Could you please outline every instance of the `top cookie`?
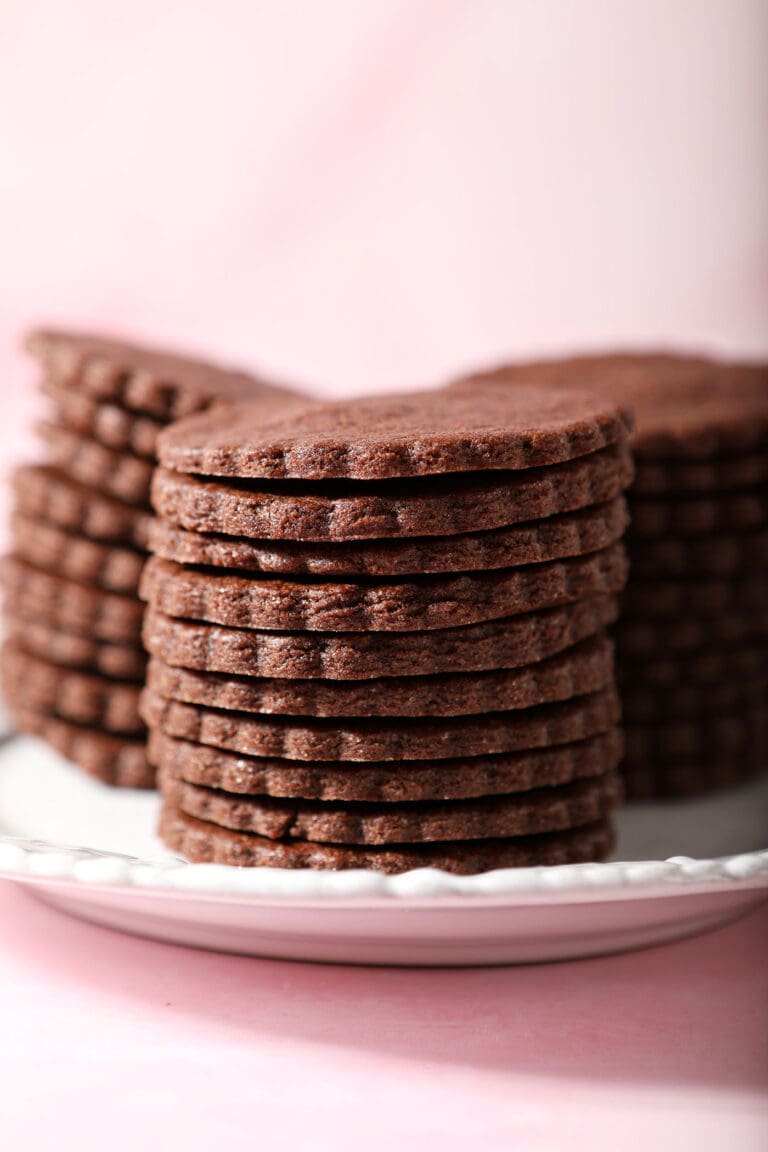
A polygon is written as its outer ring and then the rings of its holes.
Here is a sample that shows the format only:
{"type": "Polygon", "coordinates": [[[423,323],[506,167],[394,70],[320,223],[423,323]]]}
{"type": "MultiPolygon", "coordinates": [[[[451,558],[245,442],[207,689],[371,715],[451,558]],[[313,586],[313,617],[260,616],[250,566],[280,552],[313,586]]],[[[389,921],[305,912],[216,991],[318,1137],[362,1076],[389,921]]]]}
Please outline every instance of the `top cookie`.
{"type": "Polygon", "coordinates": [[[637,422],[632,446],[639,460],[703,460],[751,450],[768,444],[768,364],[727,363],[692,357],[641,353],[578,357],[567,360],[505,366],[455,383],[450,389],[476,396],[528,385],[532,379],[559,389],[567,385],[584,388],[631,406],[637,422]]]}
{"type": "Polygon", "coordinates": [[[82,391],[94,399],[118,404],[127,409],[168,421],[205,409],[217,401],[238,401],[249,399],[278,404],[306,403],[296,394],[239,371],[233,371],[164,351],[150,349],[114,340],[56,330],[38,330],[31,333],[26,342],[28,350],[42,362],[53,385],[82,391]]]}
{"type": "Polygon", "coordinates": [[[266,423],[263,406],[240,404],[189,419],[162,433],[157,444],[160,461],[167,468],[180,472],[243,478],[300,479],[348,478],[366,480],[457,472],[531,468],[558,463],[599,450],[625,437],[629,419],[626,411],[612,401],[572,389],[560,390],[523,386],[484,393],[452,391],[410,393],[323,404],[312,404],[266,423]]]}

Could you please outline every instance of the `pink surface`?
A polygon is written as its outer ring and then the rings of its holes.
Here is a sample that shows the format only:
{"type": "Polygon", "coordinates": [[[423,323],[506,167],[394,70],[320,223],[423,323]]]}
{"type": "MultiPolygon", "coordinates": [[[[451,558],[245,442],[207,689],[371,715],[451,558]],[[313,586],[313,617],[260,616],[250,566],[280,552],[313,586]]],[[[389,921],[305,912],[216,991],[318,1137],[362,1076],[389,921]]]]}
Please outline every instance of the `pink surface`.
{"type": "Polygon", "coordinates": [[[194,952],[130,938],[69,919],[4,882],[0,887],[0,1072],[3,1138],[8,1147],[53,1148],[61,1138],[67,1147],[125,1149],[148,1147],[312,1149],[316,1152],[377,1152],[424,1147],[561,1152],[567,1147],[600,1152],[657,1149],[763,1152],[768,1145],[768,905],[737,923],[697,939],[639,953],[562,965],[507,969],[427,971],[338,968],[272,962],[194,952]]]}

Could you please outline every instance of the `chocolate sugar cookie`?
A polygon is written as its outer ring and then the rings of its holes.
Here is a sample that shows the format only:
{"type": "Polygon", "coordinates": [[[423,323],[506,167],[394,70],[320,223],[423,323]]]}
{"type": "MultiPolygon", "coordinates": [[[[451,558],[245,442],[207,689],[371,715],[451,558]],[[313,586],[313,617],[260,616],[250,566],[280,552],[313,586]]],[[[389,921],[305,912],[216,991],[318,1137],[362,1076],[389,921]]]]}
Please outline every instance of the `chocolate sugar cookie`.
{"type": "Polygon", "coordinates": [[[623,718],[628,724],[647,725],[660,721],[704,718],[708,715],[725,713],[732,709],[738,710],[745,704],[754,703],[757,695],[762,698],[768,708],[768,654],[764,660],[763,674],[759,679],[722,681],[711,684],[693,684],[682,682],[662,688],[652,689],[641,685],[626,683],[622,685],[623,718]]]}
{"type": "Polygon", "coordinates": [[[650,496],[659,496],[671,493],[678,495],[686,494],[721,493],[728,490],[745,489],[768,484],[768,444],[764,450],[747,454],[696,461],[667,461],[644,459],[636,467],[633,489],[637,495],[650,496]]]}
{"type": "Polygon", "coordinates": [[[442,391],[383,396],[313,406],[265,423],[264,414],[256,405],[237,404],[202,417],[192,417],[161,434],[157,451],[163,467],[177,471],[221,476],[278,479],[355,479],[364,480],[472,471],[524,469],[555,464],[598,451],[625,438],[631,422],[628,412],[612,402],[570,389],[559,391],[520,387],[513,393],[463,395],[442,391]]]}
{"type": "Polygon", "coordinates": [[[607,688],[614,680],[612,645],[605,635],[600,635],[553,657],[524,667],[496,672],[454,673],[432,676],[394,677],[355,681],[263,679],[194,671],[172,667],[153,658],[148,669],[147,684],[157,696],[198,705],[233,711],[325,717],[338,716],[401,717],[462,715],[525,708],[607,688]]]}
{"type": "Polygon", "coordinates": [[[703,761],[698,758],[690,761],[677,759],[672,761],[657,760],[649,764],[624,766],[622,772],[626,795],[633,800],[657,798],[683,798],[741,784],[766,768],[768,759],[764,749],[759,756],[750,752],[734,757],[711,761],[703,761]]]}
{"type": "Polygon", "coordinates": [[[143,639],[149,652],[171,666],[237,675],[298,679],[361,680],[391,676],[432,675],[445,672],[480,671],[518,667],[541,660],[598,633],[616,619],[617,607],[613,597],[599,597],[566,606],[492,622],[430,632],[358,634],[284,633],[238,629],[172,619],[149,607],[145,616],[143,639]]]}
{"type": "Polygon", "coordinates": [[[617,630],[618,641],[623,660],[640,658],[653,659],[663,654],[664,658],[697,652],[707,652],[714,648],[726,647],[768,639],[768,604],[762,608],[752,611],[734,611],[707,618],[698,617],[622,619],[617,630]]]}
{"type": "Polygon", "coordinates": [[[140,507],[148,507],[151,481],[154,469],[153,462],[125,452],[118,452],[57,424],[43,421],[37,424],[39,434],[47,446],[49,462],[82,485],[140,507]]]}
{"type": "Polygon", "coordinates": [[[91,540],[38,518],[27,517],[17,513],[12,516],[12,541],[15,555],[22,560],[39,568],[56,573],[68,579],[97,586],[108,591],[137,594],[141,573],[146,561],[146,553],[133,549],[91,540]]]}
{"type": "Polygon", "coordinates": [[[627,564],[622,544],[616,544],[608,549],[582,557],[519,568],[467,574],[403,579],[382,583],[359,578],[355,583],[313,582],[300,578],[290,581],[275,577],[259,579],[215,570],[192,569],[154,557],[149,560],[141,582],[141,596],[166,615],[250,629],[345,632],[434,630],[525,613],[597,595],[616,593],[626,584],[627,564]]]}
{"type": "Polygon", "coordinates": [[[29,653],[65,668],[71,668],[103,675],[115,679],[140,682],[144,679],[147,661],[146,651],[138,645],[118,644],[101,641],[92,636],[83,636],[66,630],[60,625],[52,625],[35,617],[27,617],[21,611],[6,613],[4,625],[6,635],[23,646],[29,653]]]}
{"type": "Polygon", "coordinates": [[[678,497],[668,495],[658,498],[633,497],[630,538],[669,536],[679,535],[685,537],[713,533],[762,528],[768,523],[768,487],[745,491],[678,497]]]}
{"type": "Polygon", "coordinates": [[[235,832],[189,816],[170,803],[165,803],[161,812],[159,833],[167,847],[193,862],[209,862],[241,866],[263,866],[283,868],[310,868],[327,870],[366,869],[388,873],[398,873],[418,868],[431,867],[459,874],[471,874],[500,868],[565,864],[606,859],[613,849],[616,838],[609,820],[562,832],[508,839],[388,846],[343,846],[296,840],[272,840],[252,834],[235,832]]]}
{"type": "Polygon", "coordinates": [[[143,550],[146,546],[151,516],[144,511],[69,479],[63,472],[45,465],[30,465],[17,468],[12,478],[17,510],[26,517],[46,520],[64,529],[96,540],[132,546],[143,550]]]}
{"type": "Polygon", "coordinates": [[[149,728],[158,728],[172,736],[254,756],[313,761],[320,760],[345,761],[418,760],[503,753],[580,740],[607,731],[618,722],[620,714],[619,700],[612,689],[522,711],[489,713],[479,717],[462,717],[389,720],[257,717],[252,714],[220,711],[163,699],[147,688],[141,698],[141,714],[149,728]]]}
{"type": "Polygon", "coordinates": [[[48,661],[28,654],[17,641],[7,640],[0,653],[4,688],[12,686],[13,694],[38,712],[51,713],[63,719],[94,726],[119,734],[137,734],[145,730],[138,711],[140,686],[134,683],[126,683],[62,668],[48,661]]]}
{"type": "Polygon", "coordinates": [[[748,575],[730,580],[712,579],[644,580],[637,577],[626,590],[622,599],[623,609],[629,618],[636,619],[688,615],[696,617],[712,617],[753,608],[758,609],[768,604],[768,571],[764,574],[748,575]]]}
{"type": "Polygon", "coordinates": [[[754,571],[768,572],[768,530],[759,529],[738,533],[709,534],[696,537],[661,537],[654,539],[643,539],[642,545],[633,549],[632,570],[637,576],[667,578],[680,576],[725,577],[754,571]]]}
{"type": "Polygon", "coordinates": [[[341,576],[392,576],[495,569],[537,563],[596,552],[620,540],[628,522],[625,498],[620,496],[606,502],[576,511],[494,530],[453,536],[322,543],[262,540],[194,532],[179,527],[159,517],[151,524],[150,550],[162,558],[184,564],[288,575],[341,576]]]}
{"type": "Polygon", "coordinates": [[[667,690],[676,686],[712,686],[725,682],[748,683],[765,675],[768,670],[768,647],[758,642],[754,644],[739,644],[729,647],[706,647],[678,656],[655,653],[648,659],[634,660],[622,669],[622,686],[634,686],[649,690],[660,689],[667,690]]]}
{"type": "Polygon", "coordinates": [[[624,446],[614,446],[553,467],[514,473],[422,477],[418,482],[391,481],[285,485],[279,483],[254,485],[197,478],[158,468],[152,484],[152,503],[159,515],[191,531],[280,540],[339,541],[457,534],[493,529],[586,507],[617,497],[632,479],[632,462],[624,446]]]}
{"type": "Polygon", "coordinates": [[[367,803],[340,805],[327,802],[280,800],[264,796],[238,796],[190,784],[162,771],[159,780],[165,801],[190,816],[235,830],[248,832],[274,840],[286,839],[336,844],[375,845],[497,838],[533,835],[592,824],[607,817],[619,803],[622,794],[620,778],[616,772],[567,785],[508,796],[459,801],[376,805],[367,803]]]}
{"type": "Polygon", "coordinates": [[[458,799],[506,794],[552,787],[614,771],[623,753],[623,740],[619,730],[615,728],[582,741],[509,754],[421,761],[371,763],[327,762],[316,763],[244,756],[214,747],[176,739],[155,728],[149,735],[148,756],[151,763],[181,780],[234,793],[260,793],[272,796],[323,800],[379,802],[458,799]]]}
{"type": "Polygon", "coordinates": [[[52,402],[57,421],[70,430],[95,441],[108,448],[155,460],[157,439],[165,424],[161,421],[129,411],[115,404],[95,400],[85,392],[63,387],[50,380],[43,380],[41,390],[52,402]]]}
{"type": "Polygon", "coordinates": [[[768,728],[768,711],[765,706],[765,693],[758,688],[750,700],[742,701],[741,706],[722,714],[706,714],[691,720],[658,720],[651,724],[628,724],[625,728],[625,763],[630,766],[679,759],[721,760],[746,754],[756,743],[765,748],[765,739],[768,728]]]}

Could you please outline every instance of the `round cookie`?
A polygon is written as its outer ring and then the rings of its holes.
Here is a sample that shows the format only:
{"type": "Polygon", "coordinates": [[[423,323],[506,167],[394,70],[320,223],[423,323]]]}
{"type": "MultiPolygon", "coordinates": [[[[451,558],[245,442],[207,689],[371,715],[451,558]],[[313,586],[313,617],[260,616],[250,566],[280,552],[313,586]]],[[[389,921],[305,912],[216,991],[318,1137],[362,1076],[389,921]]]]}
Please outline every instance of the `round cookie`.
{"type": "Polygon", "coordinates": [[[15,469],[12,479],[17,511],[27,517],[46,520],[66,530],[97,540],[145,549],[152,517],[146,512],[71,480],[62,472],[52,467],[40,465],[26,465],[15,469]]]}
{"type": "Polygon", "coordinates": [[[741,643],[752,643],[756,638],[768,639],[768,604],[759,609],[751,612],[734,611],[709,618],[648,618],[640,619],[622,618],[616,632],[620,663],[624,664],[629,660],[674,656],[704,652],[741,643]]]}
{"type": "Polygon", "coordinates": [[[50,380],[43,380],[41,387],[42,392],[51,399],[58,422],[74,432],[94,440],[108,448],[122,452],[127,452],[155,461],[157,439],[165,424],[148,416],[143,416],[111,403],[94,400],[87,393],[63,387],[50,380]]]}
{"type": "Polygon", "coordinates": [[[623,753],[623,740],[619,729],[615,728],[582,741],[509,754],[431,761],[368,763],[303,762],[245,756],[209,746],[178,740],[155,728],[149,735],[148,756],[152,764],[189,783],[245,794],[262,793],[270,796],[342,801],[396,802],[481,797],[552,787],[610,772],[617,767],[623,753]]]}
{"type": "Polygon", "coordinates": [[[541,391],[536,386],[491,394],[464,395],[441,391],[382,396],[311,406],[267,422],[258,405],[238,404],[186,420],[165,431],[157,441],[160,464],[174,471],[243,478],[300,479],[376,479],[474,471],[526,469],[552,465],[594,452],[625,439],[631,422],[628,412],[613,402],[571,389],[541,391]]]}
{"type": "Polygon", "coordinates": [[[768,488],[756,488],[751,490],[722,494],[680,497],[667,496],[656,498],[631,497],[631,523],[628,535],[630,541],[676,535],[684,537],[752,529],[765,527],[768,520],[768,488]]]}
{"type": "Polygon", "coordinates": [[[37,424],[39,434],[47,446],[49,462],[82,485],[140,507],[148,507],[151,481],[155,465],[150,461],[128,453],[115,451],[59,425],[43,421],[37,424]]]}
{"type": "Polygon", "coordinates": [[[30,653],[64,668],[72,668],[120,680],[143,681],[147,662],[146,652],[140,647],[99,641],[91,636],[81,636],[35,618],[26,617],[23,613],[6,614],[4,625],[6,636],[22,645],[30,653]]]}
{"type": "Polygon", "coordinates": [[[553,744],[570,743],[609,730],[619,721],[620,705],[613,689],[520,711],[489,713],[481,716],[392,720],[341,719],[327,720],[306,718],[256,717],[252,714],[218,711],[163,699],[148,689],[142,695],[140,711],[148,727],[159,729],[171,736],[253,756],[309,761],[361,761],[438,759],[512,752],[553,744]]]}
{"type": "Polygon", "coordinates": [[[633,578],[622,596],[622,608],[631,619],[638,619],[691,615],[697,617],[708,617],[753,608],[758,609],[768,602],[768,572],[736,578],[727,581],[715,579],[660,580],[650,581],[633,578]]]}
{"type": "Polygon", "coordinates": [[[768,759],[764,749],[760,755],[748,754],[709,762],[697,758],[691,761],[682,760],[666,761],[658,760],[651,764],[627,766],[621,770],[627,799],[641,800],[659,797],[667,798],[688,797],[727,787],[732,787],[748,780],[765,769],[768,759]]]}
{"type": "Polygon", "coordinates": [[[0,563],[0,578],[5,591],[6,613],[38,618],[48,624],[62,627],[69,631],[114,643],[140,643],[143,614],[143,604],[134,597],[108,592],[69,580],[38,569],[15,557],[7,556],[0,563]]]}
{"type": "Polygon", "coordinates": [[[42,738],[64,757],[101,782],[115,786],[146,789],[155,787],[155,773],[147,759],[144,738],[117,736],[96,729],[81,726],[44,711],[38,711],[11,695],[6,701],[19,731],[42,738]]]}
{"type": "Polygon", "coordinates": [[[705,685],[682,682],[662,688],[652,689],[641,685],[627,684],[622,685],[622,708],[626,724],[645,725],[682,719],[699,719],[711,714],[722,714],[732,709],[739,710],[745,703],[754,702],[756,693],[761,692],[768,705],[768,657],[764,661],[763,674],[760,680],[729,680],[705,685]]]}
{"type": "Polygon", "coordinates": [[[692,462],[666,461],[645,459],[638,462],[633,483],[633,494],[641,496],[659,496],[667,494],[684,494],[721,493],[728,490],[747,488],[768,484],[768,450],[748,454],[692,462]]]}
{"type": "Polygon", "coordinates": [[[615,597],[601,597],[510,619],[430,632],[383,634],[274,633],[235,629],[172,619],[150,608],[146,611],[143,634],[146,650],[167,664],[190,669],[238,675],[295,679],[363,680],[385,676],[432,675],[445,672],[480,671],[516,667],[537,662],[594,635],[616,620],[617,609],[615,597]]]}
{"type": "Polygon", "coordinates": [[[175,524],[191,531],[263,539],[340,542],[358,539],[396,539],[405,537],[450,535],[493,529],[586,507],[614,498],[632,481],[632,460],[622,445],[553,467],[516,474],[427,477],[415,482],[391,481],[316,485],[271,485],[247,486],[193,477],[159,468],[152,483],[152,504],[159,515],[175,524]]]}
{"type": "Polygon", "coordinates": [[[677,576],[707,577],[740,575],[755,570],[768,572],[768,530],[760,529],[741,533],[669,538],[643,539],[642,546],[633,548],[632,563],[632,576],[665,578],[677,576]]]}
{"type": "Polygon", "coordinates": [[[755,679],[764,677],[768,669],[768,651],[765,645],[739,645],[734,647],[704,648],[677,657],[655,654],[650,660],[633,660],[620,668],[622,689],[636,687],[645,691],[659,690],[668,691],[677,687],[715,686],[726,681],[748,683],[755,679]]]}
{"type": "Polygon", "coordinates": [[[39,330],[31,333],[27,340],[27,349],[42,362],[48,378],[59,387],[82,392],[96,400],[115,403],[128,410],[149,415],[163,421],[170,421],[207,408],[214,402],[251,400],[260,403],[262,414],[270,404],[282,412],[283,406],[304,407],[309,401],[289,391],[248,375],[164,351],[144,348],[124,342],[82,334],[51,330],[39,330]]]}
{"type": "Polygon", "coordinates": [[[15,641],[7,640],[1,650],[3,683],[6,690],[12,688],[13,693],[36,711],[53,714],[63,719],[94,726],[119,734],[135,735],[145,730],[139,715],[140,684],[120,682],[71,670],[64,670],[59,666],[29,654],[15,641]]]}
{"type": "Polygon", "coordinates": [[[740,707],[723,714],[703,714],[691,720],[665,720],[646,725],[628,723],[625,727],[625,763],[629,766],[659,763],[677,758],[686,760],[717,761],[749,754],[755,744],[764,748],[768,722],[764,691],[754,694],[751,700],[742,700],[740,707]]]}
{"type": "Polygon", "coordinates": [[[499,529],[453,536],[343,542],[270,541],[195,532],[178,527],[159,517],[153,521],[150,532],[150,548],[153,553],[176,563],[288,575],[341,576],[390,576],[485,570],[538,563],[596,552],[620,540],[629,520],[625,498],[618,496],[605,503],[566,513],[499,529]]]}
{"type": "Polygon", "coordinates": [[[601,552],[582,557],[519,568],[477,573],[405,579],[385,584],[362,579],[354,583],[290,581],[275,577],[258,579],[229,572],[194,570],[152,556],[141,580],[141,596],[165,615],[248,629],[341,632],[398,632],[441,629],[526,613],[596,595],[617,593],[625,586],[628,569],[623,545],[617,544],[601,552]]]}
{"type": "Polygon", "coordinates": [[[622,797],[620,778],[616,772],[558,787],[513,795],[469,800],[400,805],[385,804],[336,805],[324,802],[280,800],[268,797],[236,796],[187,783],[161,771],[157,780],[167,802],[188,815],[224,827],[263,836],[273,840],[284,839],[337,844],[378,845],[528,836],[588,825],[608,817],[622,797]]]}
{"type": "Polygon", "coordinates": [[[393,874],[426,867],[437,868],[457,874],[474,874],[499,868],[554,865],[602,860],[609,856],[615,846],[615,835],[609,821],[560,832],[525,838],[388,846],[340,846],[301,841],[276,841],[246,833],[239,833],[190,817],[168,802],[161,810],[159,835],[168,848],[192,862],[208,862],[245,867],[308,868],[328,870],[366,869],[393,874]]]}
{"type": "Polygon", "coordinates": [[[613,647],[607,636],[601,635],[548,659],[516,669],[478,673],[450,673],[441,675],[347,681],[261,679],[195,671],[172,667],[153,658],[148,668],[147,685],[157,696],[210,708],[234,711],[321,717],[448,716],[526,708],[600,690],[613,682],[613,647]]]}
{"type": "Polygon", "coordinates": [[[70,532],[42,519],[27,517],[17,513],[12,516],[12,536],[14,552],[20,559],[41,569],[52,571],[66,578],[115,592],[138,594],[138,587],[147,554],[134,549],[107,544],[70,532]]]}

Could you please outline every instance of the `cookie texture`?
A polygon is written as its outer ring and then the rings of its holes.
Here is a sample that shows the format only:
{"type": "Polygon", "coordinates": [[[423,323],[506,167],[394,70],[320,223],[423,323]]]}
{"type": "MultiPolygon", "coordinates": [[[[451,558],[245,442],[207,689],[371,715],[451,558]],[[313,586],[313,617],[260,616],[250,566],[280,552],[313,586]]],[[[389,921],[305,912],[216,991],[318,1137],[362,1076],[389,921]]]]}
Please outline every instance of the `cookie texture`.
{"type": "Polygon", "coordinates": [[[4,623],[5,635],[20,644],[30,653],[64,668],[72,668],[117,679],[140,682],[144,680],[147,661],[146,653],[142,647],[100,641],[91,636],[82,636],[68,631],[59,625],[52,625],[35,617],[25,617],[22,612],[6,613],[4,623]]]}
{"type": "Polygon", "coordinates": [[[296,679],[361,680],[391,676],[433,675],[446,672],[479,671],[518,667],[542,660],[596,634],[617,619],[616,598],[600,597],[541,612],[457,628],[418,633],[368,634],[280,633],[230,628],[173,619],[149,607],[145,616],[143,638],[147,650],[166,664],[195,670],[239,675],[296,679]]]}
{"type": "Polygon", "coordinates": [[[238,371],[232,371],[173,353],[95,336],[55,330],[36,330],[27,339],[27,349],[41,361],[48,378],[59,387],[80,391],[97,400],[110,402],[164,421],[170,421],[204,409],[218,401],[234,402],[249,399],[265,407],[270,404],[303,406],[307,402],[286,389],[238,371]]]}
{"type": "Polygon", "coordinates": [[[141,713],[149,728],[157,728],[174,737],[255,756],[311,761],[320,760],[345,761],[418,760],[503,753],[580,740],[610,730],[620,719],[620,706],[614,689],[522,711],[490,713],[479,717],[424,718],[395,721],[358,719],[330,720],[304,718],[256,717],[252,714],[218,711],[163,699],[147,688],[142,695],[141,713]]]}
{"type": "Polygon", "coordinates": [[[619,803],[622,794],[620,778],[616,772],[567,785],[508,796],[433,803],[335,805],[331,803],[237,796],[194,785],[161,771],[159,780],[166,802],[193,817],[238,831],[253,833],[273,840],[292,839],[338,844],[375,845],[496,838],[533,835],[592,824],[607,817],[619,803]]]}
{"type": "Polygon", "coordinates": [[[26,652],[17,641],[7,640],[0,651],[4,688],[38,712],[51,713],[63,719],[98,727],[114,733],[134,735],[145,731],[138,710],[141,686],[131,683],[123,683],[94,675],[68,670],[26,652]]]}
{"type": "Polygon", "coordinates": [[[195,671],[172,667],[152,658],[147,673],[147,685],[157,696],[210,708],[265,714],[324,717],[447,716],[526,708],[608,688],[614,677],[612,644],[603,634],[548,659],[519,668],[479,673],[451,673],[433,676],[392,677],[357,681],[262,679],[195,671]]]}
{"type": "Polygon", "coordinates": [[[579,742],[498,755],[421,761],[371,763],[329,762],[314,763],[245,756],[210,746],[177,739],[157,729],[151,731],[148,744],[149,761],[179,780],[233,793],[339,801],[391,802],[458,799],[516,793],[556,786],[614,771],[623,753],[623,737],[616,727],[579,742]]]}
{"type": "Polygon", "coordinates": [[[38,432],[46,445],[50,463],[84,486],[141,507],[148,507],[151,481],[154,469],[153,462],[128,453],[116,451],[57,424],[43,421],[38,423],[38,432]]]}
{"type": "Polygon", "coordinates": [[[724,531],[745,530],[764,527],[768,521],[768,487],[739,492],[675,497],[668,495],[658,498],[635,497],[632,501],[632,515],[629,537],[693,536],[724,531]]]}
{"type": "Polygon", "coordinates": [[[577,511],[494,530],[452,536],[344,542],[271,541],[193,532],[157,517],[150,529],[150,549],[155,555],[178,563],[284,575],[345,576],[391,576],[498,569],[594,553],[620,540],[629,520],[623,495],[601,504],[587,507],[577,511]]]}
{"type": "Polygon", "coordinates": [[[587,862],[605,859],[613,851],[615,836],[609,821],[556,833],[508,839],[388,846],[345,846],[295,840],[272,840],[252,834],[235,832],[189,816],[170,803],[165,803],[160,816],[159,834],[168,848],[192,862],[209,862],[233,865],[340,870],[363,868],[386,873],[397,873],[425,867],[437,868],[458,874],[470,874],[501,868],[587,862]]]}
{"type": "Polygon", "coordinates": [[[308,485],[250,485],[199,478],[158,468],[152,483],[152,504],[159,515],[177,525],[196,532],[214,533],[260,539],[321,541],[325,542],[458,534],[493,529],[594,505],[616,497],[632,481],[632,461],[623,444],[551,467],[514,474],[423,477],[419,482],[385,481],[377,483],[308,485]]]}
{"type": "Polygon", "coordinates": [[[136,549],[107,544],[79,535],[39,518],[27,517],[17,513],[12,516],[12,538],[14,554],[27,563],[75,581],[92,585],[105,590],[136,595],[147,554],[136,549]]]}
{"type": "Polygon", "coordinates": [[[131,453],[155,461],[157,439],[164,426],[164,422],[123,408],[116,404],[96,400],[84,392],[56,384],[52,379],[42,381],[41,390],[51,400],[57,422],[72,431],[94,440],[110,449],[131,453]]]}
{"type": "Polygon", "coordinates": [[[20,613],[27,618],[37,616],[49,625],[60,625],[70,631],[96,639],[119,643],[140,642],[144,606],[134,597],[108,592],[69,580],[36,568],[15,557],[7,556],[0,563],[0,576],[5,593],[6,612],[13,614],[20,613]]]}
{"type": "Polygon", "coordinates": [[[149,560],[141,582],[141,596],[166,615],[242,628],[299,631],[353,632],[434,630],[525,613],[597,595],[617,593],[625,586],[628,570],[623,545],[617,544],[601,552],[582,557],[519,568],[467,574],[416,578],[385,583],[360,580],[354,583],[290,581],[274,577],[260,580],[214,570],[194,570],[154,557],[149,560]]]}
{"type": "Polygon", "coordinates": [[[526,469],[554,464],[594,452],[625,438],[631,421],[628,412],[612,402],[570,389],[560,391],[521,387],[512,392],[468,396],[442,391],[383,396],[312,406],[266,423],[258,405],[235,405],[181,423],[161,434],[157,447],[161,464],[175,471],[234,477],[312,479],[350,478],[364,480],[495,469],[526,469]]]}
{"type": "Polygon", "coordinates": [[[45,520],[67,530],[95,540],[132,546],[142,550],[146,548],[151,515],[124,502],[102,494],[69,478],[61,471],[46,465],[27,465],[15,469],[12,479],[17,511],[27,517],[45,520]]]}

